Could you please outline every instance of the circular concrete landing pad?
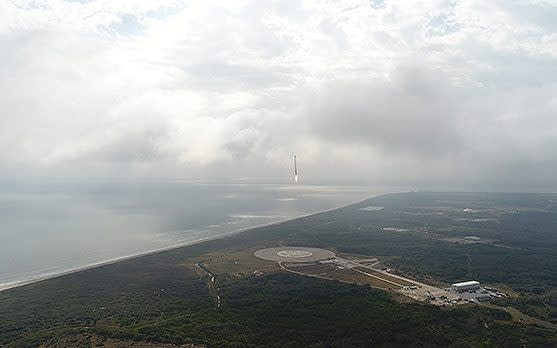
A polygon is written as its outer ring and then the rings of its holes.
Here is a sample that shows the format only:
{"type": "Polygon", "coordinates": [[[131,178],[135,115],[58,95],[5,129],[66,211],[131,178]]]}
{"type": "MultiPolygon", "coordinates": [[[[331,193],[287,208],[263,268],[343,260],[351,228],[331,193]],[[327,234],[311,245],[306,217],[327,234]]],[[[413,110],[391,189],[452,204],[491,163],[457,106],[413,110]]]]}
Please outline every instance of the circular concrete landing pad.
{"type": "Polygon", "coordinates": [[[334,258],[335,254],[329,250],[307,247],[275,247],[273,248],[269,248],[258,250],[253,254],[257,257],[265,260],[279,262],[313,262],[326,259],[334,258]]]}

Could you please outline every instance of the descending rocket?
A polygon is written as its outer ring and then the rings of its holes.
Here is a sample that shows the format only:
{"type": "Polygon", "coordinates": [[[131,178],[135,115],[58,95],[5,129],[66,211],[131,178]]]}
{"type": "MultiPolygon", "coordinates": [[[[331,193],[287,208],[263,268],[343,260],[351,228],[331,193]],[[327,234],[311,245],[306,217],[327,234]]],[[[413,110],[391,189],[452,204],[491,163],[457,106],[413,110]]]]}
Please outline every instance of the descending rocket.
{"type": "Polygon", "coordinates": [[[297,168],[296,155],[294,155],[294,180],[297,185],[298,182],[298,175],[297,168]]]}

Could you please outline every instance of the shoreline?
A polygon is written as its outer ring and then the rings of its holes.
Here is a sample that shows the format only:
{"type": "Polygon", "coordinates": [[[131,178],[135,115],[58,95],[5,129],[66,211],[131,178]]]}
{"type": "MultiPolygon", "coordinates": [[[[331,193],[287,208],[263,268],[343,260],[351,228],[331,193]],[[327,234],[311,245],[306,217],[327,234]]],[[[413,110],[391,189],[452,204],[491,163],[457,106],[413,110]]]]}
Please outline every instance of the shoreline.
{"type": "Polygon", "coordinates": [[[9,282],[0,284],[0,292],[60,277],[120,262],[168,251],[198,244],[246,232],[260,228],[276,225],[314,215],[328,212],[347,207],[356,204],[361,203],[369,199],[382,195],[387,193],[382,193],[369,196],[363,199],[320,211],[308,213],[294,217],[275,221],[231,231],[213,236],[205,237],[195,241],[183,242],[161,248],[146,251],[134,254],[118,257],[112,259],[100,261],[67,269],[59,272],[52,272],[37,276],[27,280],[9,282]]]}

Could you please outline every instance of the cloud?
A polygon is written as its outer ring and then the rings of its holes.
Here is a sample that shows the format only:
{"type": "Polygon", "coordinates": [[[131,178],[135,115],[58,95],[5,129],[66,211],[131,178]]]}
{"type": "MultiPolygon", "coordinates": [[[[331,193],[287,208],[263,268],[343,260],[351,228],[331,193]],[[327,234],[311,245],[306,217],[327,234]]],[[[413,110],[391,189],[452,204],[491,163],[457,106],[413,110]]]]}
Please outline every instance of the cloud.
{"type": "Polygon", "coordinates": [[[388,154],[395,154],[399,152],[426,157],[447,155],[463,146],[459,131],[458,123],[459,109],[456,97],[458,93],[443,77],[431,71],[425,71],[418,67],[400,67],[387,79],[359,79],[335,81],[330,82],[317,92],[315,98],[311,98],[305,114],[307,131],[316,135],[324,141],[333,141],[341,144],[360,144],[370,146],[388,154]]]}
{"type": "Polygon", "coordinates": [[[298,154],[306,181],[382,183],[429,187],[440,184],[451,187],[527,189],[533,187],[555,190],[551,171],[557,168],[557,160],[550,150],[556,145],[557,38],[554,19],[557,9],[552,1],[460,1],[428,0],[406,3],[391,1],[311,1],[295,2],[243,0],[226,3],[215,1],[123,1],[13,1],[0,3],[0,47],[2,54],[0,69],[0,167],[5,176],[23,171],[31,175],[107,176],[130,175],[157,177],[212,176],[288,176],[292,153],[298,154]]]}

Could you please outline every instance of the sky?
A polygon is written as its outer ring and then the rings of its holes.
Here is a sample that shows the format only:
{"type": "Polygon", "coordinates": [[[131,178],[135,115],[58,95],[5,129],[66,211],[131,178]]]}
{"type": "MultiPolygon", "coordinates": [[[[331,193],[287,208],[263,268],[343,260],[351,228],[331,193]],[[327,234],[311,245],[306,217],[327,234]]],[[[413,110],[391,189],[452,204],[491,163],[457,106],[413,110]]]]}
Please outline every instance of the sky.
{"type": "Polygon", "coordinates": [[[518,191],[557,191],[557,0],[400,1],[378,0],[317,1],[259,0],[210,1],[144,0],[122,1],[2,0],[0,4],[0,179],[20,176],[74,178],[158,178],[187,179],[247,177],[288,178],[292,175],[292,157],[296,153],[302,183],[397,185],[426,189],[433,188],[518,191]]]}

